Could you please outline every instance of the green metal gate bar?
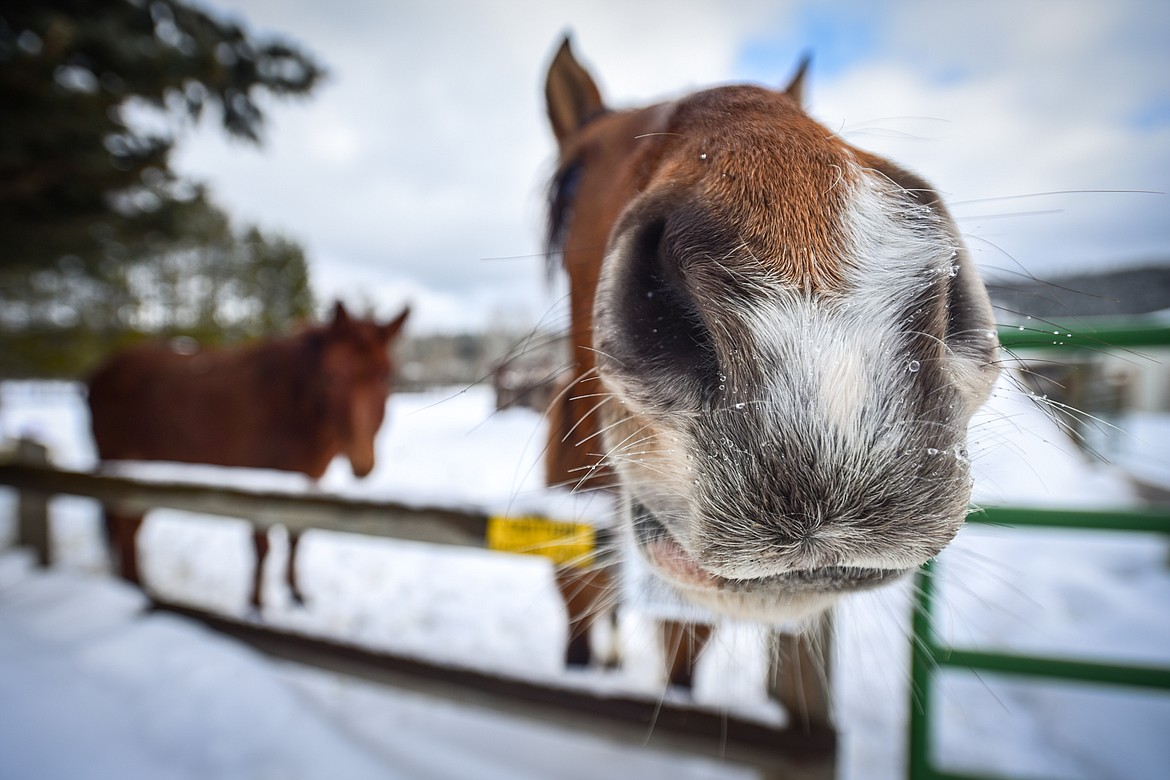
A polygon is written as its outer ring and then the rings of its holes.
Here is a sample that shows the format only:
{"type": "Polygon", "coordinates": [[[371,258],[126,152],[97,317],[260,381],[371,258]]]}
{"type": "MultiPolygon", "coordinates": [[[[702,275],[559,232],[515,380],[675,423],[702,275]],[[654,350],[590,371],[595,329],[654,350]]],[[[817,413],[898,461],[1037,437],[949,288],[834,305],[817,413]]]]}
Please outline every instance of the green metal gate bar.
{"type": "Polygon", "coordinates": [[[1163,346],[1170,345],[1170,325],[1152,322],[1147,324],[1132,319],[1122,320],[1096,320],[1089,328],[1077,327],[1069,328],[1054,324],[1038,322],[1034,325],[1015,327],[999,327],[998,332],[1001,345],[1008,348],[1042,348],[1063,347],[1099,349],[1163,346]]]}
{"type": "Polygon", "coordinates": [[[1116,665],[1007,654],[981,652],[946,648],[941,655],[935,655],[933,659],[937,664],[979,671],[1019,675],[1035,678],[1042,678],[1157,689],[1170,690],[1170,669],[1142,666],[1116,665]]]}
{"type": "MultiPolygon", "coordinates": [[[[1092,662],[953,648],[941,643],[934,632],[932,617],[938,562],[927,562],[916,577],[917,602],[912,621],[912,647],[909,773],[910,780],[992,780],[986,776],[941,771],[931,763],[930,725],[934,706],[935,672],[944,667],[1032,678],[1170,691],[1170,668],[1092,662]]],[[[1025,509],[1017,507],[991,507],[970,513],[967,522],[999,526],[1137,533],[1170,533],[1170,509],[1076,510],[1025,509]]],[[[1000,328],[1000,341],[1008,348],[1064,347],[1100,349],[1108,347],[1170,346],[1170,326],[1135,326],[1132,322],[1093,326],[1092,330],[1080,331],[1041,325],[1035,329],[1000,328]]]]}
{"type": "MultiPolygon", "coordinates": [[[[987,780],[979,776],[950,773],[936,769],[930,761],[930,725],[933,713],[934,675],[943,667],[1052,680],[1070,681],[1170,691],[1170,668],[1101,663],[1003,653],[994,653],[953,648],[941,643],[934,632],[932,618],[938,562],[932,561],[924,566],[915,579],[918,598],[913,620],[909,775],[912,780],[987,780]]],[[[1072,512],[1010,508],[997,508],[970,513],[968,522],[1054,529],[1097,530],[1112,532],[1150,532],[1170,534],[1170,510],[1145,510],[1138,512],[1072,512]],[[1069,518],[1070,522],[1062,522],[1061,517],[1069,518]]]]}
{"type": "Polygon", "coordinates": [[[1093,530],[1113,532],[1165,533],[1170,532],[1167,520],[1170,515],[1165,508],[1151,508],[1110,510],[1037,509],[1038,508],[1004,507],[988,507],[970,513],[967,518],[968,523],[996,526],[1052,528],[1076,530],[1093,530]]]}

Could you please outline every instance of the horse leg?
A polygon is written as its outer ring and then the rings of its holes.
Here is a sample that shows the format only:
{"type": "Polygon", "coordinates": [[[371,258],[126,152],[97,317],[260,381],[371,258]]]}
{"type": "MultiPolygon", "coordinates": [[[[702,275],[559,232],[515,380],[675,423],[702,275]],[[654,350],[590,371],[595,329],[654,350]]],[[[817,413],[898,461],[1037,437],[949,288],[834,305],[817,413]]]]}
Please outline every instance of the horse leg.
{"type": "Polygon", "coordinates": [[[253,534],[253,540],[256,557],[253,588],[251,604],[258,615],[263,609],[262,597],[264,564],[269,548],[268,528],[255,528],[253,534]]]}
{"type": "Polygon", "coordinates": [[[117,572],[120,576],[120,537],[117,516],[107,508],[103,506],[103,524],[105,533],[107,554],[110,562],[111,570],[117,572]]]}
{"type": "Polygon", "coordinates": [[[592,660],[589,631],[601,612],[607,607],[606,601],[612,594],[612,584],[609,572],[604,569],[585,570],[571,567],[557,567],[556,580],[568,613],[569,625],[569,638],[566,650],[566,665],[571,666],[588,666],[592,660]]]}
{"type": "Polygon", "coordinates": [[[676,621],[664,621],[660,626],[665,665],[668,680],[670,684],[690,689],[694,685],[695,663],[712,635],[713,626],[706,624],[687,623],[676,621]]]}
{"type": "Polygon", "coordinates": [[[287,581],[293,601],[299,606],[304,606],[305,601],[303,595],[299,589],[296,566],[297,552],[301,534],[300,531],[288,529],[288,544],[287,581]]]}
{"type": "Polygon", "coordinates": [[[104,516],[108,547],[112,565],[122,579],[136,585],[141,585],[137,557],[136,536],[143,520],[143,515],[127,515],[105,509],[104,516]]]}
{"type": "Polygon", "coordinates": [[[141,585],[137,548],[137,535],[144,519],[144,515],[140,514],[124,518],[124,528],[123,537],[125,546],[121,563],[123,577],[136,585],[141,585]]]}
{"type": "Polygon", "coordinates": [[[581,667],[589,665],[592,659],[588,633],[588,625],[585,616],[586,611],[583,605],[584,599],[582,595],[585,585],[578,570],[559,566],[556,570],[556,581],[568,614],[568,639],[565,658],[566,665],[581,667]]]}

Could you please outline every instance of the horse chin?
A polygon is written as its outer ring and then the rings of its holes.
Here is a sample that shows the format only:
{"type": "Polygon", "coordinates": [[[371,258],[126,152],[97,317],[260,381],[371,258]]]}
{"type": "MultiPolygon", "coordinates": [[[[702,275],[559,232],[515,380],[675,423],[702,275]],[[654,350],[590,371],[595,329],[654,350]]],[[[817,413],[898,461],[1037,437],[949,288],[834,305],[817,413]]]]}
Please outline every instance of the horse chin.
{"type": "Polygon", "coordinates": [[[703,567],[647,509],[635,502],[633,510],[633,536],[638,550],[656,575],[677,590],[682,597],[699,606],[736,618],[776,623],[806,620],[828,609],[844,594],[877,586],[902,577],[914,569],[886,569],[849,566],[829,566],[811,569],[799,569],[757,578],[731,578],[718,575],[703,567]]]}

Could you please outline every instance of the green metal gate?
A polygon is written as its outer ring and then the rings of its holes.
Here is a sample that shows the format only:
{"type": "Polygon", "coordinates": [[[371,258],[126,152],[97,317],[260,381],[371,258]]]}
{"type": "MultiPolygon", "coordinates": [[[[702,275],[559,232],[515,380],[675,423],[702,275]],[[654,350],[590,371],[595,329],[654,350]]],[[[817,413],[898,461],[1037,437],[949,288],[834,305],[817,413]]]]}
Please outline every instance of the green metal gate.
{"type": "MultiPolygon", "coordinates": [[[[931,619],[936,598],[934,582],[940,563],[932,560],[916,576],[917,601],[912,624],[912,663],[911,678],[909,776],[912,780],[988,780],[984,776],[946,772],[932,764],[932,729],[936,674],[942,667],[1041,680],[1053,680],[1170,691],[1170,668],[1080,661],[1048,657],[969,650],[947,646],[938,639],[931,619]]],[[[1089,530],[1113,533],[1154,533],[1170,535],[1170,508],[1088,511],[1028,509],[1009,507],[990,507],[970,514],[967,522],[1012,527],[1089,530]]],[[[1061,347],[1097,350],[1170,345],[1170,327],[1121,324],[1079,330],[1054,327],[1045,330],[1000,328],[1001,342],[1008,348],[1061,347]]]]}

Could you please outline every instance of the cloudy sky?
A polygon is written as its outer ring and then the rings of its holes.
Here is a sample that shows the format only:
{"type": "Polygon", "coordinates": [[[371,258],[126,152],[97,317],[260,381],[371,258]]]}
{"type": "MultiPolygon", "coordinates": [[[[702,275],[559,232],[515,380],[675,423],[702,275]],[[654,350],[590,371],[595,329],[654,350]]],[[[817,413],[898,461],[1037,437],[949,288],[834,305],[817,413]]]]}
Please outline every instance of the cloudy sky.
{"type": "Polygon", "coordinates": [[[287,234],[306,246],[317,293],[388,314],[408,299],[414,306],[413,331],[451,331],[494,323],[525,325],[559,317],[561,290],[547,287],[540,244],[543,185],[553,166],[554,148],[543,113],[543,79],[548,60],[563,33],[572,31],[576,53],[591,68],[611,106],[631,106],[726,81],[783,85],[804,49],[815,56],[808,91],[810,113],[846,139],[918,171],[945,194],[979,264],[992,273],[1029,273],[1045,279],[1065,271],[1170,262],[1170,72],[1170,4],[1161,0],[1084,0],[956,2],[625,0],[524,0],[468,2],[449,0],[203,0],[204,4],[262,34],[281,34],[315,55],[331,73],[314,98],[272,105],[263,148],[229,141],[212,125],[185,134],[175,159],[177,169],[209,183],[216,199],[240,219],[287,234]]]}

